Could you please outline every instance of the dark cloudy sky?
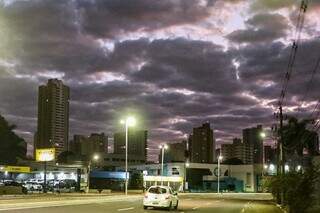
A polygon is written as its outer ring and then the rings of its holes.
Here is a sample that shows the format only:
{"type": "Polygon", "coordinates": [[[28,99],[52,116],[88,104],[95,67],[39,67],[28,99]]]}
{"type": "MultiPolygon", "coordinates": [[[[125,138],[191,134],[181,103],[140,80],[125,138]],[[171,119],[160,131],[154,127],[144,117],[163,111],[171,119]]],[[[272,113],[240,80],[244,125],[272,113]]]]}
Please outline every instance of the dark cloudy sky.
{"type": "MultiPolygon", "coordinates": [[[[192,131],[192,127],[200,125],[205,121],[210,121],[213,125],[218,144],[224,142],[229,142],[233,136],[241,137],[241,129],[259,124],[267,126],[274,122],[273,117],[281,87],[281,83],[288,60],[297,17],[298,0],[123,0],[0,0],[0,113],[11,122],[18,125],[17,132],[31,144],[36,127],[37,100],[38,86],[45,83],[48,78],[60,78],[71,88],[70,125],[70,134],[88,134],[92,132],[105,132],[109,135],[119,129],[118,120],[127,113],[135,114],[139,119],[139,125],[149,130],[149,142],[151,147],[155,147],[158,143],[183,139],[192,131]]],[[[296,64],[290,81],[285,111],[291,113],[297,112],[304,97],[306,85],[320,52],[320,0],[312,0],[307,12],[296,64]]],[[[301,115],[313,108],[319,95],[319,75],[317,75],[312,90],[302,105],[301,115]]],[[[155,159],[154,152],[150,152],[150,158],[155,159]]]]}

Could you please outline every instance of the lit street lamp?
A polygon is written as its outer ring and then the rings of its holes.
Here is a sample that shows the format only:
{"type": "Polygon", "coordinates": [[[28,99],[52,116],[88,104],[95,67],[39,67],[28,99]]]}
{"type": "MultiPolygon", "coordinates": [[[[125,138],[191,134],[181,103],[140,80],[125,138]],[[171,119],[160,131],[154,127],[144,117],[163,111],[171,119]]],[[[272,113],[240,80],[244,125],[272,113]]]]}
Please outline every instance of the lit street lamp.
{"type": "Polygon", "coordinates": [[[289,165],[285,165],[285,172],[289,172],[290,168],[289,169],[289,165]]]}
{"type": "Polygon", "coordinates": [[[88,165],[88,170],[87,185],[87,193],[89,192],[90,186],[90,176],[91,168],[92,160],[97,161],[98,161],[100,157],[99,156],[98,154],[94,154],[90,159],[88,165]]]}
{"type": "Polygon", "coordinates": [[[184,191],[186,191],[188,187],[187,186],[187,169],[190,165],[189,161],[188,163],[187,161],[184,165],[185,170],[184,171],[184,191]]]}
{"type": "Polygon", "coordinates": [[[301,167],[302,169],[301,165],[298,165],[297,167],[297,171],[301,171],[301,167]]]}
{"type": "Polygon", "coordinates": [[[125,120],[121,120],[120,123],[125,125],[125,171],[126,175],[125,180],[125,195],[127,195],[128,185],[128,127],[133,126],[136,124],[136,121],[134,117],[128,116],[125,120]]]}
{"type": "Polygon", "coordinates": [[[218,183],[217,192],[220,193],[220,162],[222,161],[223,157],[224,156],[219,155],[218,158],[218,183]]]}
{"type": "MultiPolygon", "coordinates": [[[[164,145],[160,145],[159,147],[161,150],[162,154],[161,169],[161,178],[162,180],[164,165],[164,150],[169,148],[168,147],[166,144],[162,144],[164,145]]],[[[163,183],[161,180],[161,185],[163,185],[163,183]]]]}
{"type": "Polygon", "coordinates": [[[261,138],[266,138],[266,133],[265,132],[261,132],[260,134],[261,138]]]}

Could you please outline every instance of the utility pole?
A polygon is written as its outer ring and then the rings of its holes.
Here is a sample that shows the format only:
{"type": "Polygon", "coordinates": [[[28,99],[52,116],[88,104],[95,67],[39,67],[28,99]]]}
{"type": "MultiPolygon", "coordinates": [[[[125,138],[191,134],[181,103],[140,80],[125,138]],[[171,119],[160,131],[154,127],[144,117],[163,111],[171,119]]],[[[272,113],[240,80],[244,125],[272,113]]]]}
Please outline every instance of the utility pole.
{"type": "MultiPolygon", "coordinates": [[[[277,153],[277,175],[281,177],[285,174],[284,163],[283,143],[284,139],[283,134],[283,115],[282,106],[280,103],[279,110],[279,117],[280,125],[278,134],[277,153]]],[[[284,202],[284,193],[282,190],[279,195],[278,193],[277,196],[277,202],[281,204],[285,203],[284,202]]]]}
{"type": "Polygon", "coordinates": [[[279,107],[280,114],[279,119],[280,117],[280,174],[284,174],[285,172],[284,160],[283,143],[284,139],[283,134],[283,117],[282,106],[279,107]]]}

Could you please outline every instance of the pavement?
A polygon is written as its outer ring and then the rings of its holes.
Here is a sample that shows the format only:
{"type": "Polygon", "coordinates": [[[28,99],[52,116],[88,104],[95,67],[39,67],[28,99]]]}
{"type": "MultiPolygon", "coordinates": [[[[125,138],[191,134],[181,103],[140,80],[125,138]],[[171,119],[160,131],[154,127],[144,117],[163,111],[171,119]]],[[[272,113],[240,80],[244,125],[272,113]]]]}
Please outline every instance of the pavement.
{"type": "MultiPolygon", "coordinates": [[[[158,209],[152,209],[144,210],[142,204],[143,195],[133,195],[125,196],[120,194],[103,196],[98,195],[92,196],[78,195],[59,196],[41,196],[30,198],[29,197],[16,199],[0,199],[0,213],[68,213],[103,213],[122,212],[126,213],[145,212],[156,213],[165,211],[158,209]]],[[[271,195],[267,194],[216,194],[212,193],[210,194],[203,193],[199,194],[179,194],[179,209],[174,212],[211,213],[266,213],[283,213],[283,211],[273,203],[271,195]]]]}

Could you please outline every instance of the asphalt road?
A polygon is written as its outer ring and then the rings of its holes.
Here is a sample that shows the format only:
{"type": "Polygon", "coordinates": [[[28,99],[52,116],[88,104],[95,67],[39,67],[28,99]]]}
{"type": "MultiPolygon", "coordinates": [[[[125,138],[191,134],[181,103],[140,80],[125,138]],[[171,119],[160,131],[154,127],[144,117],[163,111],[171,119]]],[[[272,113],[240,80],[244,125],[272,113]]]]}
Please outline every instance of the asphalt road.
{"type": "MultiPolygon", "coordinates": [[[[119,196],[110,196],[102,198],[100,197],[84,197],[80,199],[76,198],[77,199],[48,200],[36,201],[38,200],[31,201],[29,200],[25,202],[21,200],[17,202],[12,201],[8,203],[0,203],[0,213],[4,212],[5,213],[104,213],[121,212],[125,213],[146,212],[154,213],[163,212],[167,212],[159,209],[152,209],[144,210],[142,204],[142,196],[140,195],[125,197],[117,195],[119,196]]],[[[282,211],[270,201],[266,200],[261,196],[239,195],[235,197],[233,196],[220,196],[209,194],[194,194],[190,195],[186,195],[180,196],[179,207],[177,211],[171,210],[172,212],[217,213],[282,213],[282,211]]]]}

